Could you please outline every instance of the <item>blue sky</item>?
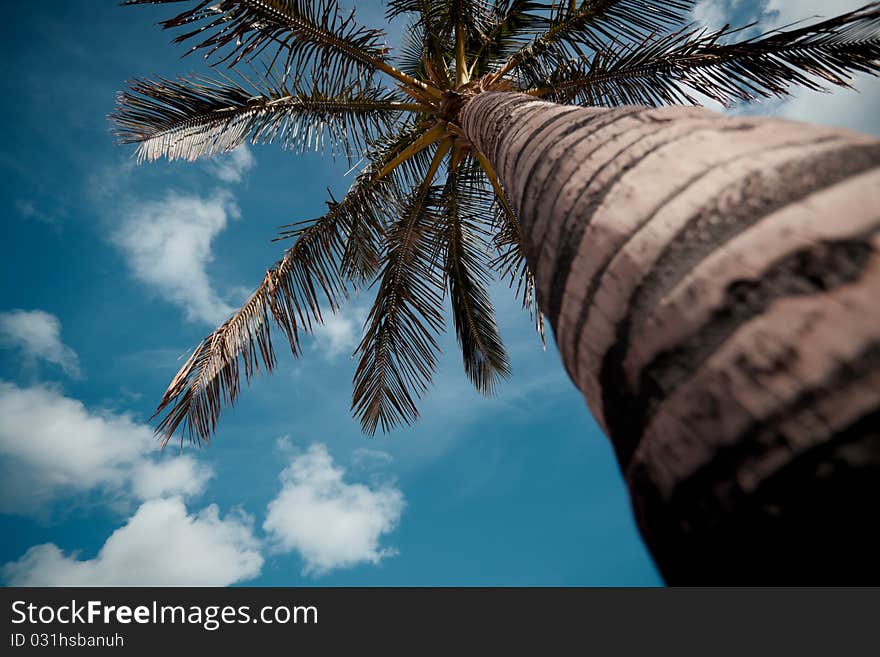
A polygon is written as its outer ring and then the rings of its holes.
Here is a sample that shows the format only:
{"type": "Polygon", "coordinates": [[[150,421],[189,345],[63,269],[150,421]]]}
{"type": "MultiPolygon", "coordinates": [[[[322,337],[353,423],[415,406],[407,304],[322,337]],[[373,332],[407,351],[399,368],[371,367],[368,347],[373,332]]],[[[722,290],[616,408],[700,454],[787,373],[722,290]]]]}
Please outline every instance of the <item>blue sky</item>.
{"type": "MultiPolygon", "coordinates": [[[[321,215],[327,186],[341,196],[348,180],[344,163],[257,145],[211,162],[135,165],[129,149],[113,145],[106,117],[126,79],[136,75],[174,75],[203,67],[197,58],[182,59],[154,22],[169,15],[169,8],[122,8],[103,0],[2,4],[4,141],[0,148],[3,225],[0,306],[0,573],[6,584],[493,585],[656,585],[661,582],[638,536],[613,454],[564,372],[552,343],[545,352],[511,293],[498,287],[495,301],[515,372],[493,400],[478,397],[463,375],[453,336],[446,334],[437,382],[421,406],[422,420],[413,427],[367,440],[348,411],[354,362],[350,359],[369,298],[356,298],[313,339],[298,362],[283,352],[275,375],[257,378],[223,419],[209,449],[158,452],[148,420],[166,385],[192,347],[236,306],[282,252],[271,240],[279,224],[321,215]]],[[[860,80],[861,93],[804,94],[792,101],[765,103],[758,111],[877,132],[880,85],[860,80]]],[[[727,0],[700,3],[695,15],[709,22],[760,20],[768,26],[823,12],[824,2],[727,0]]],[[[365,22],[382,25],[380,2],[356,3],[365,22]]],[[[843,1],[835,10],[861,5],[843,1]]]]}

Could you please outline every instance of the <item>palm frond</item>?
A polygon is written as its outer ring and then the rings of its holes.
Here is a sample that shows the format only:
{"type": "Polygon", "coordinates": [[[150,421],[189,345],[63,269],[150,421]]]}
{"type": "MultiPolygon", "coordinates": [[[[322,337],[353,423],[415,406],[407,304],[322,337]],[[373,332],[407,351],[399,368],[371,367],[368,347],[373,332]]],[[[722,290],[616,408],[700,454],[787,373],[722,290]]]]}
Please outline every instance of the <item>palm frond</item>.
{"type": "Polygon", "coordinates": [[[284,235],[297,239],[280,261],[265,274],[263,281],[240,310],[202,341],[169,385],[156,412],[164,415],[157,428],[166,443],[179,428],[182,441],[185,436],[197,443],[209,441],[223,407],[234,403],[240,391],[242,373],[246,381],[261,370],[271,371],[275,364],[270,319],[284,331],[294,357],[300,353],[300,336],[322,322],[321,306],[325,304],[334,312],[347,296],[349,284],[358,288],[378,273],[380,257],[380,239],[386,219],[396,199],[401,198],[401,182],[428,169],[418,157],[408,163],[409,169],[396,172],[400,179],[389,176],[379,179],[378,172],[384,164],[423,132],[415,125],[399,135],[376,140],[370,152],[371,163],[360,173],[344,198],[338,202],[330,200],[327,214],[313,220],[294,225],[284,235]]]}
{"type": "MultiPolygon", "coordinates": [[[[194,7],[160,23],[166,29],[197,26],[173,39],[175,43],[198,39],[189,52],[206,49],[206,58],[215,63],[223,62],[233,66],[244,60],[250,60],[265,53],[273,61],[281,61],[294,78],[317,77],[322,80],[348,80],[370,74],[385,57],[384,34],[381,30],[365,28],[357,22],[354,11],[344,13],[335,0],[201,0],[194,7]]],[[[183,0],[129,0],[123,4],[166,4],[183,0]]]]}
{"type": "MultiPolygon", "coordinates": [[[[327,204],[329,213],[341,217],[346,228],[346,249],[340,264],[341,275],[359,287],[373,279],[378,272],[380,253],[379,240],[391,216],[390,208],[411,189],[422,181],[427,173],[431,159],[427,152],[420,151],[401,163],[389,173],[381,174],[388,164],[422,137],[424,130],[419,121],[412,121],[396,131],[382,136],[371,143],[366,154],[367,164],[357,177],[342,201],[337,202],[331,193],[327,204]]],[[[286,224],[275,240],[297,239],[323,218],[286,224]]]]}
{"type": "Polygon", "coordinates": [[[620,47],[597,53],[592,60],[580,60],[550,73],[543,84],[536,85],[541,96],[559,101],[595,105],[695,103],[694,91],[726,104],[788,94],[794,85],[816,90],[825,90],[823,83],[848,87],[854,73],[880,74],[880,3],[873,3],[864,8],[829,20],[787,31],[775,31],[739,42],[726,42],[735,31],[726,28],[711,32],[691,30],[651,39],[632,47],[620,47]]]}
{"type": "MultiPolygon", "coordinates": [[[[405,14],[414,16],[400,60],[403,69],[414,74],[419,72],[442,83],[449,80],[449,65],[448,61],[464,61],[467,55],[475,51],[484,39],[484,35],[492,25],[494,7],[491,0],[391,0],[386,15],[390,20],[405,14]]],[[[469,76],[469,67],[458,65],[453,68],[460,83],[469,76]]]]}
{"type": "Polygon", "coordinates": [[[245,88],[228,79],[217,80],[201,76],[175,80],[134,80],[128,90],[118,94],[116,112],[110,117],[116,126],[116,137],[123,143],[138,143],[138,161],[162,158],[191,160],[232,150],[246,141],[254,143],[279,143],[285,147],[300,150],[322,150],[328,141],[334,153],[342,152],[350,156],[361,152],[369,140],[390,129],[399,118],[402,111],[419,111],[417,104],[399,102],[392,93],[378,89],[352,87],[336,95],[328,96],[316,91],[306,93],[277,80],[245,88]]]}
{"type": "Polygon", "coordinates": [[[386,18],[392,19],[407,14],[415,15],[415,24],[434,30],[439,34],[449,35],[454,31],[454,27],[457,22],[465,22],[471,30],[477,33],[483,32],[490,23],[494,9],[492,0],[389,0],[386,18]]]}
{"type": "MultiPolygon", "coordinates": [[[[285,77],[290,77],[298,84],[305,80],[329,90],[337,83],[347,85],[358,81],[365,82],[378,70],[404,84],[438,98],[442,95],[438,90],[394,68],[387,61],[388,49],[383,45],[385,34],[382,30],[366,28],[357,22],[354,9],[345,13],[334,0],[202,0],[191,9],[161,23],[167,29],[199,24],[198,28],[177,36],[174,41],[180,43],[195,38],[201,39],[188,52],[207,48],[206,57],[212,65],[226,63],[231,67],[242,61],[251,61],[265,54],[272,69],[278,61],[282,63],[285,77]]],[[[165,4],[187,0],[128,0],[124,4],[165,4]]]]}
{"type": "Polygon", "coordinates": [[[450,82],[448,63],[445,56],[447,50],[440,40],[438,33],[415,21],[404,32],[403,39],[400,49],[396,52],[395,61],[399,69],[405,73],[420,79],[430,79],[442,87],[448,87],[450,82]]]}
{"type": "Polygon", "coordinates": [[[542,3],[531,0],[495,0],[487,28],[477,43],[472,45],[473,56],[472,75],[480,76],[488,72],[488,68],[493,65],[499,65],[507,58],[528,45],[542,30],[546,29],[547,20],[542,11],[546,8],[542,3]]]}
{"type": "Polygon", "coordinates": [[[426,66],[434,66],[433,74],[448,83],[448,73],[445,57],[448,49],[443,42],[443,31],[441,19],[442,2],[438,0],[392,0],[387,4],[386,17],[389,21],[408,14],[413,17],[405,32],[403,45],[397,57],[401,70],[417,77],[430,77],[426,66]]]}
{"type": "Polygon", "coordinates": [[[536,67],[545,68],[551,63],[558,63],[562,56],[583,56],[586,51],[595,51],[603,48],[607,43],[640,41],[647,36],[684,22],[689,12],[695,4],[694,0],[581,0],[581,2],[556,2],[543,6],[549,14],[541,34],[513,54],[497,73],[498,78],[521,67],[527,71],[536,67]]]}
{"type": "Polygon", "coordinates": [[[478,391],[488,395],[494,393],[499,378],[507,378],[510,373],[509,360],[500,335],[493,306],[487,288],[490,279],[487,247],[491,234],[484,225],[490,198],[482,184],[484,179],[479,166],[469,157],[457,166],[451,166],[442,195],[444,222],[442,241],[445,245],[444,272],[449,293],[453,320],[466,374],[478,391]]]}
{"type": "Polygon", "coordinates": [[[294,356],[299,354],[299,333],[311,331],[313,322],[321,322],[321,294],[332,309],[336,308],[347,292],[338,274],[337,263],[345,249],[343,214],[333,211],[307,229],[274,268],[267,271],[261,284],[240,310],[202,341],[175,377],[164,394],[155,415],[165,414],[156,429],[166,444],[179,428],[181,443],[186,435],[194,443],[209,442],[223,407],[234,404],[240,392],[242,373],[248,382],[261,368],[271,372],[275,365],[275,356],[270,332],[269,317],[285,330],[294,356]]]}
{"type": "Polygon", "coordinates": [[[431,128],[427,130],[406,148],[401,151],[390,161],[386,163],[380,171],[379,175],[384,176],[399,166],[427,148],[449,136],[446,125],[440,122],[436,122],[431,128]]]}
{"type": "Polygon", "coordinates": [[[544,317],[538,305],[534,277],[525,258],[519,230],[519,223],[508,204],[495,201],[493,205],[493,223],[496,232],[494,244],[498,254],[490,263],[491,269],[498,273],[499,279],[507,283],[521,303],[523,309],[527,310],[542,343],[546,348],[546,341],[544,317]]]}
{"type": "Polygon", "coordinates": [[[423,182],[427,174],[433,155],[429,148],[412,153],[409,158],[401,161],[388,173],[389,163],[396,159],[400,160],[399,155],[407,150],[412,151],[413,145],[421,141],[425,134],[430,128],[430,122],[414,117],[409,123],[395,132],[384,135],[373,143],[367,154],[370,165],[377,173],[385,171],[383,179],[393,179],[393,189],[399,193],[397,199],[405,197],[410,190],[423,182]]]}
{"type": "Polygon", "coordinates": [[[442,282],[437,261],[438,229],[441,220],[434,209],[437,205],[433,180],[449,147],[448,140],[438,145],[425,179],[402,203],[396,215],[400,217],[386,232],[387,248],[375,300],[368,316],[364,335],[357,349],[359,360],[354,377],[352,408],[366,434],[373,435],[379,426],[384,432],[401,422],[409,424],[419,416],[416,401],[427,389],[435,371],[438,347],[434,336],[443,329],[442,298],[442,282]]]}
{"type": "Polygon", "coordinates": [[[491,268],[497,272],[502,280],[507,282],[521,300],[523,308],[528,310],[543,345],[546,345],[543,315],[538,306],[533,275],[525,258],[522,241],[522,233],[519,220],[497,175],[487,158],[477,151],[476,156],[480,166],[494,190],[493,213],[494,218],[495,246],[499,254],[490,264],[491,268]]]}
{"type": "Polygon", "coordinates": [[[414,19],[417,24],[424,24],[432,27],[437,24],[440,16],[441,7],[444,0],[389,0],[387,3],[386,14],[386,19],[390,21],[405,15],[414,15],[414,19]]]}

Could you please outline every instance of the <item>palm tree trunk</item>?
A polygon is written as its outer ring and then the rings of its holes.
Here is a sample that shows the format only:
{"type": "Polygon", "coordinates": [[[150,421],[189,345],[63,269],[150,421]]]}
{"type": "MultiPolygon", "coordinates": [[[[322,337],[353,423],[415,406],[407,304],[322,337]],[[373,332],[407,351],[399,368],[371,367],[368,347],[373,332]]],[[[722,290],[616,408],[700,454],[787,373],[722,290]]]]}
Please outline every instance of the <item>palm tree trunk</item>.
{"type": "Polygon", "coordinates": [[[596,419],[612,441],[628,486],[639,527],[667,583],[860,583],[880,580],[877,506],[880,501],[880,141],[853,132],[758,117],[727,118],[701,108],[573,108],[510,93],[482,93],[467,102],[460,114],[464,132],[495,168],[520,219],[526,257],[536,282],[539,304],[552,325],[563,362],[596,419]]]}

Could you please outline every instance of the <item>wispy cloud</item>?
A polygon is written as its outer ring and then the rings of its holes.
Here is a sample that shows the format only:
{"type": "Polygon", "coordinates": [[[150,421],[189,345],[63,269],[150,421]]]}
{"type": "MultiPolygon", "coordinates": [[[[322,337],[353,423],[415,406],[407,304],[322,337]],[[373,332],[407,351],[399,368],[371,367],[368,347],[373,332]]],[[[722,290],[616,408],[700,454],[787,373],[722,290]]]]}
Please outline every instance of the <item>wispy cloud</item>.
{"type": "Polygon", "coordinates": [[[63,211],[59,211],[55,214],[50,214],[44,211],[36,205],[33,201],[25,199],[17,199],[14,204],[19,216],[26,220],[30,220],[57,226],[60,222],[63,211]]]}
{"type": "Polygon", "coordinates": [[[84,404],[44,385],[23,388],[0,380],[0,512],[22,514],[39,513],[59,498],[97,490],[116,497],[145,499],[163,495],[193,495],[201,493],[212,472],[208,466],[187,455],[167,457],[155,462],[156,444],[151,427],[136,421],[128,414],[87,410],[84,404]]]}
{"type": "Polygon", "coordinates": [[[334,360],[341,356],[349,357],[361,339],[363,323],[367,315],[367,309],[359,306],[345,306],[336,313],[332,313],[328,311],[323,314],[324,323],[315,328],[315,345],[320,354],[327,360],[334,360]]]}
{"type": "Polygon", "coordinates": [[[32,547],[19,559],[3,566],[2,575],[7,584],[13,586],[223,586],[254,578],[260,573],[263,563],[257,539],[253,535],[251,518],[239,513],[221,518],[216,505],[211,505],[196,514],[189,514],[181,498],[151,500],[142,504],[126,524],[111,535],[93,559],[79,560],[76,554],[66,555],[56,544],[48,543],[32,547]]]}
{"type": "Polygon", "coordinates": [[[282,487],[278,496],[269,503],[266,520],[263,525],[275,550],[280,552],[297,551],[304,561],[303,574],[319,576],[334,569],[351,567],[361,563],[377,563],[396,552],[392,549],[380,547],[380,538],[396,528],[405,504],[402,492],[391,486],[371,488],[362,484],[344,482],[345,470],[335,465],[326,446],[314,443],[305,453],[295,457],[280,476],[282,487]]]}
{"type": "Polygon", "coordinates": [[[209,173],[213,175],[223,182],[232,183],[238,183],[242,182],[246,174],[256,166],[256,160],[247,145],[241,145],[228,154],[223,155],[210,159],[206,163],[209,173]]]}
{"type": "Polygon", "coordinates": [[[367,448],[357,448],[352,453],[351,462],[354,467],[365,470],[371,470],[389,465],[394,461],[394,457],[386,451],[367,448]]]}
{"type": "Polygon", "coordinates": [[[126,255],[129,268],[135,277],[150,287],[163,298],[183,309],[187,319],[214,326],[225,320],[234,309],[217,294],[205,269],[213,259],[212,244],[215,237],[226,228],[229,221],[240,217],[240,212],[232,196],[226,192],[220,191],[208,197],[170,193],[160,200],[144,202],[132,205],[124,215],[121,227],[113,235],[113,241],[126,255]]]}
{"type": "Polygon", "coordinates": [[[56,316],[41,310],[16,310],[0,313],[0,346],[19,350],[23,357],[34,361],[41,360],[57,365],[69,376],[77,378],[81,375],[77,353],[61,341],[61,324],[56,316]]]}

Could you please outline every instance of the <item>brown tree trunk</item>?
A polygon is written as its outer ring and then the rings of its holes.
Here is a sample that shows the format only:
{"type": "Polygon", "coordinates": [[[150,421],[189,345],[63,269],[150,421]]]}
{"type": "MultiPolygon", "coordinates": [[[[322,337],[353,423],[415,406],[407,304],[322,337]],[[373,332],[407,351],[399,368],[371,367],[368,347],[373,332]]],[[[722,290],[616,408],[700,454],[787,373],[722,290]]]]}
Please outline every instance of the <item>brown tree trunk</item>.
{"type": "Polygon", "coordinates": [[[565,366],[601,427],[612,440],[645,539],[667,583],[863,583],[880,581],[880,248],[880,141],[853,132],[757,117],[728,118],[700,108],[644,108],[588,109],[556,105],[518,94],[482,93],[466,104],[461,115],[464,132],[494,166],[520,218],[527,261],[535,275],[539,304],[551,323],[565,366]]]}

